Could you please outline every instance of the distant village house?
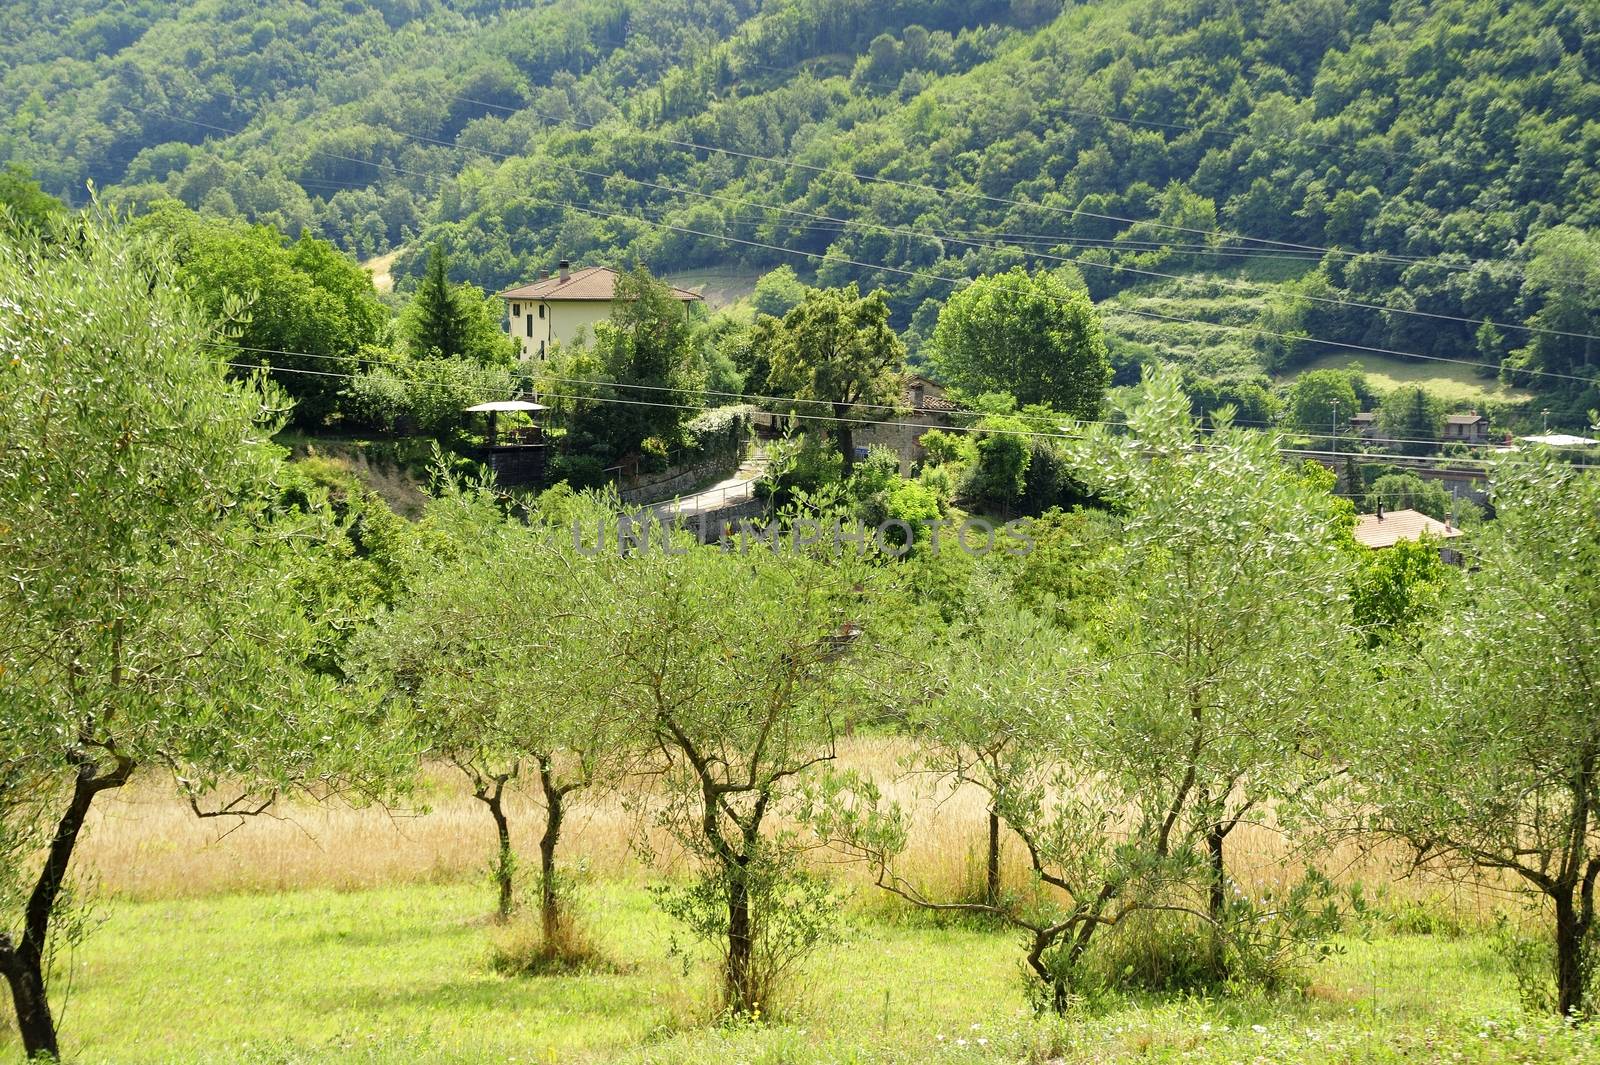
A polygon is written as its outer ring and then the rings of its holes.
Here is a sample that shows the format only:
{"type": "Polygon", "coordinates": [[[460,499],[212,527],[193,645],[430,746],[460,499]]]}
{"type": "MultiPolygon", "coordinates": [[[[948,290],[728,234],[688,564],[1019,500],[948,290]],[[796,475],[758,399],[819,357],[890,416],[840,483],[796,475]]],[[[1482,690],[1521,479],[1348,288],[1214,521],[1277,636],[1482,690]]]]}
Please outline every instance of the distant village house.
{"type": "MultiPolygon", "coordinates": [[[[540,280],[501,292],[499,296],[506,301],[510,334],[519,340],[522,360],[545,359],[555,345],[569,343],[583,329],[592,334],[594,325],[611,317],[619,273],[606,267],[589,267],[572,270],[569,261],[561,260],[556,273],[547,275],[540,280]]],[[[704,297],[691,291],[674,287],[671,294],[687,308],[704,297]]]]}
{"type": "Polygon", "coordinates": [[[1444,561],[1454,564],[1461,562],[1460,553],[1448,546],[1447,542],[1463,536],[1462,531],[1450,522],[1442,522],[1418,511],[1409,509],[1386,512],[1380,503],[1376,513],[1358,515],[1353,535],[1358,544],[1374,550],[1389,548],[1402,541],[1417,541],[1426,536],[1441,544],[1440,553],[1444,561]]]}
{"type": "Polygon", "coordinates": [[[900,402],[901,409],[887,415],[883,421],[860,426],[855,435],[856,447],[863,457],[867,449],[874,445],[885,447],[895,452],[899,458],[901,475],[909,475],[915,465],[924,459],[926,454],[921,442],[923,435],[931,429],[947,427],[951,424],[951,414],[959,408],[946,398],[943,387],[928,379],[914,374],[905,377],[900,402]]]}
{"type": "Polygon", "coordinates": [[[1465,413],[1449,414],[1445,420],[1443,438],[1444,443],[1456,443],[1478,444],[1487,443],[1489,436],[1489,419],[1473,410],[1465,413]]]}

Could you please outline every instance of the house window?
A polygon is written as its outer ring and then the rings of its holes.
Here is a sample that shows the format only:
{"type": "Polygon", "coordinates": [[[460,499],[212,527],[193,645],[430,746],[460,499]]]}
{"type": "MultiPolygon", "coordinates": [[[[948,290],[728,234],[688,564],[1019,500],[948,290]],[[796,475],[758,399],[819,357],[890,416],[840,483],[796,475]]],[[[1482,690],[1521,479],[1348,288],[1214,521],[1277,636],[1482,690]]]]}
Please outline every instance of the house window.
{"type": "Polygon", "coordinates": [[[533,328],[534,324],[533,319],[530,315],[526,320],[526,335],[531,338],[533,335],[533,328]]]}
{"type": "Polygon", "coordinates": [[[519,303],[512,303],[512,311],[513,317],[521,317],[521,308],[519,303]]]}
{"type": "Polygon", "coordinates": [[[545,341],[541,340],[539,347],[539,355],[541,359],[545,357],[545,341]]]}
{"type": "Polygon", "coordinates": [[[539,307],[539,316],[541,319],[545,317],[545,305],[541,304],[539,307]]]}

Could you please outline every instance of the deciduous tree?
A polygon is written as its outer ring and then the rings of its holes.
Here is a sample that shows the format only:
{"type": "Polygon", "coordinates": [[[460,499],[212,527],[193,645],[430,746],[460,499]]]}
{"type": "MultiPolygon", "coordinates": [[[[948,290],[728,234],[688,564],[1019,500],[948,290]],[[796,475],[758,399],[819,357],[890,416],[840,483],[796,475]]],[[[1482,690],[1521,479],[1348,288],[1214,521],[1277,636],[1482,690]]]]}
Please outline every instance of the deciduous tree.
{"type": "Polygon", "coordinates": [[[862,419],[883,420],[886,406],[896,401],[897,374],[906,353],[890,324],[886,295],[879,290],[862,297],[853,283],[842,288],[811,290],[781,321],[767,317],[759,321],[756,342],[768,350],[770,387],[801,402],[799,412],[833,419],[824,423],[836,442],[843,461],[843,475],[848,476],[855,461],[853,423],[862,419]]]}
{"type": "Polygon", "coordinates": [[[951,295],[942,308],[930,344],[930,358],[943,381],[972,395],[1000,391],[1013,395],[1019,404],[1047,404],[1070,418],[1098,419],[1112,374],[1099,316],[1080,283],[1075,285],[1059,272],[1043,271],[1031,274],[1020,266],[1004,273],[983,276],[951,295]]]}

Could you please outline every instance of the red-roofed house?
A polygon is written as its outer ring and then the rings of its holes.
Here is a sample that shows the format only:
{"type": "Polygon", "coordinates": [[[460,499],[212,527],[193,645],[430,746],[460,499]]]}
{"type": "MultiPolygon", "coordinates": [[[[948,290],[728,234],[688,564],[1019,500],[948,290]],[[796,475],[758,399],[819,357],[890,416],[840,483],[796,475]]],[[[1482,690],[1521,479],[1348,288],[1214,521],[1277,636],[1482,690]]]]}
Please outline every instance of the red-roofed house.
{"type": "Polygon", "coordinates": [[[1379,550],[1394,546],[1397,542],[1420,540],[1425,536],[1441,544],[1440,553],[1446,562],[1459,564],[1461,555],[1446,543],[1463,535],[1460,529],[1449,522],[1441,522],[1416,510],[1406,509],[1386,512],[1380,504],[1376,513],[1358,515],[1352,534],[1357,543],[1370,549],[1379,550]]]}
{"type": "MultiPolygon", "coordinates": [[[[562,259],[557,273],[537,281],[507,290],[498,295],[507,302],[510,334],[519,340],[523,360],[545,358],[554,344],[570,342],[581,329],[592,333],[594,325],[609,318],[615,298],[615,287],[621,275],[607,267],[589,267],[572,270],[568,261],[562,259]]],[[[698,293],[672,287],[672,294],[687,307],[703,299],[698,293]]]]}

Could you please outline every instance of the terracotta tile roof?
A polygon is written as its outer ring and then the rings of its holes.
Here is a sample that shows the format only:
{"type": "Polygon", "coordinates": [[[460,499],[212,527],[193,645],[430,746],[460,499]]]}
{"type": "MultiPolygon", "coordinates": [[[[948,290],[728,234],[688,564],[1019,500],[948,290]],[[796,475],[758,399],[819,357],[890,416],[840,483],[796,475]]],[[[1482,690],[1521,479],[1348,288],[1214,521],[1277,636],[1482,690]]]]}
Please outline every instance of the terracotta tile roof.
{"type": "MultiPolygon", "coordinates": [[[[500,298],[558,301],[567,300],[579,301],[586,300],[609,301],[614,299],[616,284],[621,275],[607,267],[589,267],[573,270],[565,279],[555,276],[500,292],[500,298]]],[[[698,301],[704,298],[698,294],[681,288],[671,287],[672,294],[680,301],[698,301]]]]}
{"type": "Polygon", "coordinates": [[[1436,539],[1451,539],[1462,535],[1460,529],[1414,510],[1407,509],[1377,514],[1360,514],[1352,533],[1357,542],[1369,548],[1378,549],[1392,546],[1402,540],[1418,540],[1424,533],[1436,539]]]}
{"type": "Polygon", "coordinates": [[[944,398],[944,390],[942,386],[918,374],[907,374],[903,380],[902,403],[914,411],[941,413],[953,412],[959,409],[956,404],[944,398]]]}

